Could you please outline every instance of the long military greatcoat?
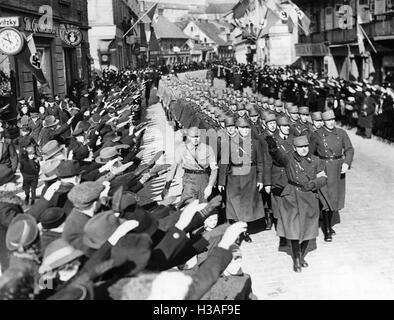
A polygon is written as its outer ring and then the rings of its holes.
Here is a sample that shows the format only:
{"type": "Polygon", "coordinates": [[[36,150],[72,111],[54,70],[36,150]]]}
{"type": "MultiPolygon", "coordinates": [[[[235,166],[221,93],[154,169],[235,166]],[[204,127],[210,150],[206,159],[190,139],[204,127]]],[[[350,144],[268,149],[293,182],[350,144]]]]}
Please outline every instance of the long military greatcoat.
{"type": "Polygon", "coordinates": [[[343,129],[337,128],[331,131],[323,127],[314,132],[311,137],[310,153],[318,155],[323,160],[326,170],[328,178],[328,184],[327,182],[329,200],[332,206],[333,211],[338,211],[344,208],[345,198],[345,183],[346,179],[345,175],[341,174],[342,164],[345,163],[351,166],[354,155],[354,149],[350,140],[347,134],[343,129]]]}
{"type": "Polygon", "coordinates": [[[315,239],[318,235],[319,214],[320,214],[318,190],[324,186],[327,182],[327,177],[321,177],[317,178],[317,174],[324,171],[324,163],[317,157],[309,154],[305,157],[301,157],[294,151],[287,153],[279,148],[275,148],[275,152],[271,150],[271,154],[277,163],[285,167],[286,172],[289,182],[286,186],[281,194],[281,200],[279,203],[279,211],[277,229],[277,235],[290,240],[299,240],[300,243],[306,240],[315,239]]]}
{"type": "Polygon", "coordinates": [[[228,219],[238,221],[251,222],[263,218],[265,214],[262,198],[257,188],[257,183],[263,183],[263,165],[262,154],[259,142],[250,136],[242,138],[237,134],[233,137],[229,138],[229,143],[224,146],[222,142],[221,161],[219,172],[219,186],[226,186],[226,214],[228,219]],[[250,148],[246,147],[249,142],[250,148]]]}

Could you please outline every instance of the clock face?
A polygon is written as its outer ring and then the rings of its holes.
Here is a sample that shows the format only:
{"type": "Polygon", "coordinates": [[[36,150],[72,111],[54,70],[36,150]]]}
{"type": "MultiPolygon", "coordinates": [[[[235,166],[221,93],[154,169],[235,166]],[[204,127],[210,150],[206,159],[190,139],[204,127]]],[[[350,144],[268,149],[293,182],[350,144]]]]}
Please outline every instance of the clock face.
{"type": "Polygon", "coordinates": [[[24,42],[23,36],[20,33],[20,32],[12,28],[3,28],[5,29],[0,29],[0,51],[1,51],[7,55],[16,55],[22,50],[24,42]]]}

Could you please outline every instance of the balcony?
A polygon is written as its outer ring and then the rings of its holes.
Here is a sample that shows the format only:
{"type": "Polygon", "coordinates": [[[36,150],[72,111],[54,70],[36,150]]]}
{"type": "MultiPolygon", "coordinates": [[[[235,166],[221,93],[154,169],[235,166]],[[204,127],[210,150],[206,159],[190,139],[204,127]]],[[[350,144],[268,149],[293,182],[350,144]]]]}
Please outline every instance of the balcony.
{"type": "Polygon", "coordinates": [[[190,54],[190,50],[180,50],[179,52],[175,52],[172,50],[166,49],[162,49],[161,52],[161,54],[166,55],[176,55],[174,54],[181,55],[190,54]]]}
{"type": "MultiPolygon", "coordinates": [[[[351,29],[335,29],[322,32],[318,33],[314,33],[309,36],[300,35],[300,43],[317,43],[328,42],[334,44],[346,43],[353,42],[357,42],[356,28],[351,29]]],[[[372,39],[377,40],[394,39],[394,17],[389,17],[389,20],[379,21],[375,21],[370,23],[362,24],[362,26],[368,36],[372,39]]]]}
{"type": "Polygon", "coordinates": [[[309,36],[301,35],[300,38],[300,43],[317,43],[328,42],[333,44],[354,42],[357,41],[356,29],[355,28],[351,29],[337,29],[329,30],[322,32],[318,33],[314,33],[309,36]]]}

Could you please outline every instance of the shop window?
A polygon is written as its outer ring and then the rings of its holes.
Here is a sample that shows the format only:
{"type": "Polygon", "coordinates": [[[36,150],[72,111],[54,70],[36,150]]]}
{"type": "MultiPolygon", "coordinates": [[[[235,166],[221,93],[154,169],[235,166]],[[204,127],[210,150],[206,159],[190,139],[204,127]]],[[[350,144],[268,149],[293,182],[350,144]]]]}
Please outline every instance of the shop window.
{"type": "Polygon", "coordinates": [[[0,53],[0,97],[10,96],[11,94],[11,87],[10,74],[11,68],[10,64],[9,57],[0,53]]]}

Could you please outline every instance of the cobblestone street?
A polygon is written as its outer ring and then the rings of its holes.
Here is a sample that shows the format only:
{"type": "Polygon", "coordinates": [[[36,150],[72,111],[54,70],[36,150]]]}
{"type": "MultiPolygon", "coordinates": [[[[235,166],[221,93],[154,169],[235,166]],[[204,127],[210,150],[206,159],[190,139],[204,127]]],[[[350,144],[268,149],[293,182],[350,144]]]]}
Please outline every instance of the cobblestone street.
{"type": "MultiPolygon", "coordinates": [[[[375,138],[367,141],[356,135],[354,131],[348,132],[356,151],[353,165],[347,176],[346,208],[341,212],[341,223],[335,226],[336,234],[332,243],[324,243],[321,231],[317,243],[317,249],[309,253],[306,259],[310,266],[301,273],[293,273],[291,256],[286,253],[278,251],[278,239],[274,230],[261,232],[251,235],[253,243],[243,243],[243,270],[252,276],[253,291],[260,300],[275,299],[394,299],[394,230],[394,201],[392,195],[394,183],[394,146],[379,141],[375,138]]],[[[161,161],[168,163],[172,161],[174,146],[181,141],[179,132],[174,134],[166,121],[161,104],[157,103],[147,109],[147,118],[152,122],[145,135],[144,148],[144,157],[149,158],[152,153],[164,148],[167,156],[161,161]]],[[[160,193],[165,177],[160,177],[153,182],[150,188],[156,196],[160,193]]],[[[173,184],[170,194],[180,196],[182,173],[178,173],[176,183],[173,184]]],[[[223,87],[223,82],[215,80],[215,86],[223,87]]],[[[193,75],[204,76],[204,72],[198,72],[193,75]]]]}

